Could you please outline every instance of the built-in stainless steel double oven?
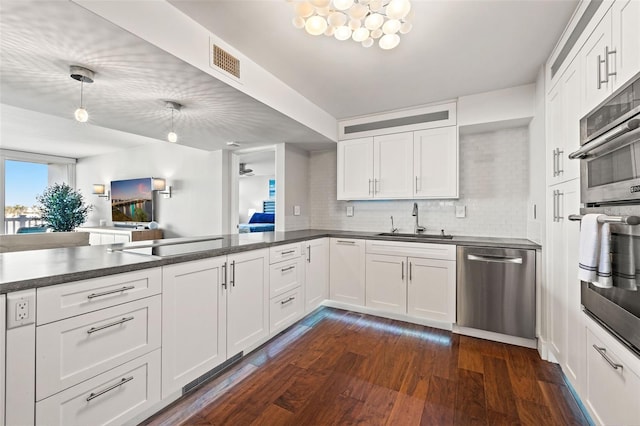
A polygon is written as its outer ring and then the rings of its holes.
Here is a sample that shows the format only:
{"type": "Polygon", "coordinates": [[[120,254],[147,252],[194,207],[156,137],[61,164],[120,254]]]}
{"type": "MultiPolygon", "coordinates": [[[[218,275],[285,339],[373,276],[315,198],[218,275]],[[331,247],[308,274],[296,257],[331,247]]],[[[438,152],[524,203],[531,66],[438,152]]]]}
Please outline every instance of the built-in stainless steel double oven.
{"type": "Polygon", "coordinates": [[[607,215],[601,219],[611,224],[611,256],[614,288],[604,289],[581,281],[581,299],[585,312],[606,328],[640,357],[640,72],[580,121],[581,148],[568,157],[580,160],[581,200],[580,214],[599,213],[607,215]]]}

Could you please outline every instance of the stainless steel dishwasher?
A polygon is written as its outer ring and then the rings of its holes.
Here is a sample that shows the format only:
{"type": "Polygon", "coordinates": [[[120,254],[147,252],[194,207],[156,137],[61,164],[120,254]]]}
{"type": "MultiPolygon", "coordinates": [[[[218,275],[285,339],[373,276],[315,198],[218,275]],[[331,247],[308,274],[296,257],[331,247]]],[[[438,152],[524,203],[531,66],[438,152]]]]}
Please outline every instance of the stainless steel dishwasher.
{"type": "Polygon", "coordinates": [[[535,338],[535,250],[530,250],[457,246],[457,325],[531,339],[535,338]]]}

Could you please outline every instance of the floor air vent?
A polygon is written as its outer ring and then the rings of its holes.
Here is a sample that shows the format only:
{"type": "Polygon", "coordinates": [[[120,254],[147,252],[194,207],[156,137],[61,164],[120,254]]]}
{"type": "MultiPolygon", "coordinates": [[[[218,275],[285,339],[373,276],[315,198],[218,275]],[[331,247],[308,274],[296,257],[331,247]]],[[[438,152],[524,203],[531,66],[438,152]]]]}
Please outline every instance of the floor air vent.
{"type": "Polygon", "coordinates": [[[184,395],[199,387],[202,384],[215,377],[219,375],[232,365],[241,360],[243,356],[243,352],[241,352],[236,355],[217,367],[205,373],[191,382],[186,385],[182,388],[182,395],[184,395]]]}
{"type": "Polygon", "coordinates": [[[215,67],[219,68],[232,75],[239,79],[240,77],[240,63],[239,59],[235,57],[215,44],[213,44],[213,60],[212,62],[215,67]]]}

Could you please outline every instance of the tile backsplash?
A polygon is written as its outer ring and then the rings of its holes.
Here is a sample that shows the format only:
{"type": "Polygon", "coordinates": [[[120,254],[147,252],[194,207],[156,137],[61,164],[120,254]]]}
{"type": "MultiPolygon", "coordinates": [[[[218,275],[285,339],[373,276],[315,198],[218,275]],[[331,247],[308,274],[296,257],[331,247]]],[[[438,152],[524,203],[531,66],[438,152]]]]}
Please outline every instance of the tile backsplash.
{"type": "MultiPolygon", "coordinates": [[[[526,238],[528,183],[528,142],[529,135],[527,126],[478,134],[460,135],[460,173],[459,200],[417,200],[421,225],[427,227],[427,233],[438,233],[442,230],[457,235],[526,238]],[[466,218],[455,218],[455,206],[466,206],[466,218]]],[[[395,226],[402,232],[413,232],[415,220],[411,215],[413,200],[336,201],[337,161],[336,150],[311,153],[309,164],[310,227],[316,229],[328,229],[387,232],[391,227],[390,215],[394,217],[395,226]],[[354,216],[346,217],[346,206],[354,206],[354,216]]]]}

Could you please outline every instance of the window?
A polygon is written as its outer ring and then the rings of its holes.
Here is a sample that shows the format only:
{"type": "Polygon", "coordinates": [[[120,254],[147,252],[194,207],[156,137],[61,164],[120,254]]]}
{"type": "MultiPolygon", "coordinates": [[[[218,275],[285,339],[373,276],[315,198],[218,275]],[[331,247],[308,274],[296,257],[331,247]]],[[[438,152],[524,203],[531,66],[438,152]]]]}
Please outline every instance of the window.
{"type": "Polygon", "coordinates": [[[35,207],[37,203],[36,196],[42,194],[46,187],[54,183],[67,183],[73,187],[75,182],[75,159],[35,154],[6,150],[0,150],[0,195],[2,222],[4,226],[0,230],[0,234],[14,234],[21,228],[38,226],[42,224],[39,213],[35,207]]]}

